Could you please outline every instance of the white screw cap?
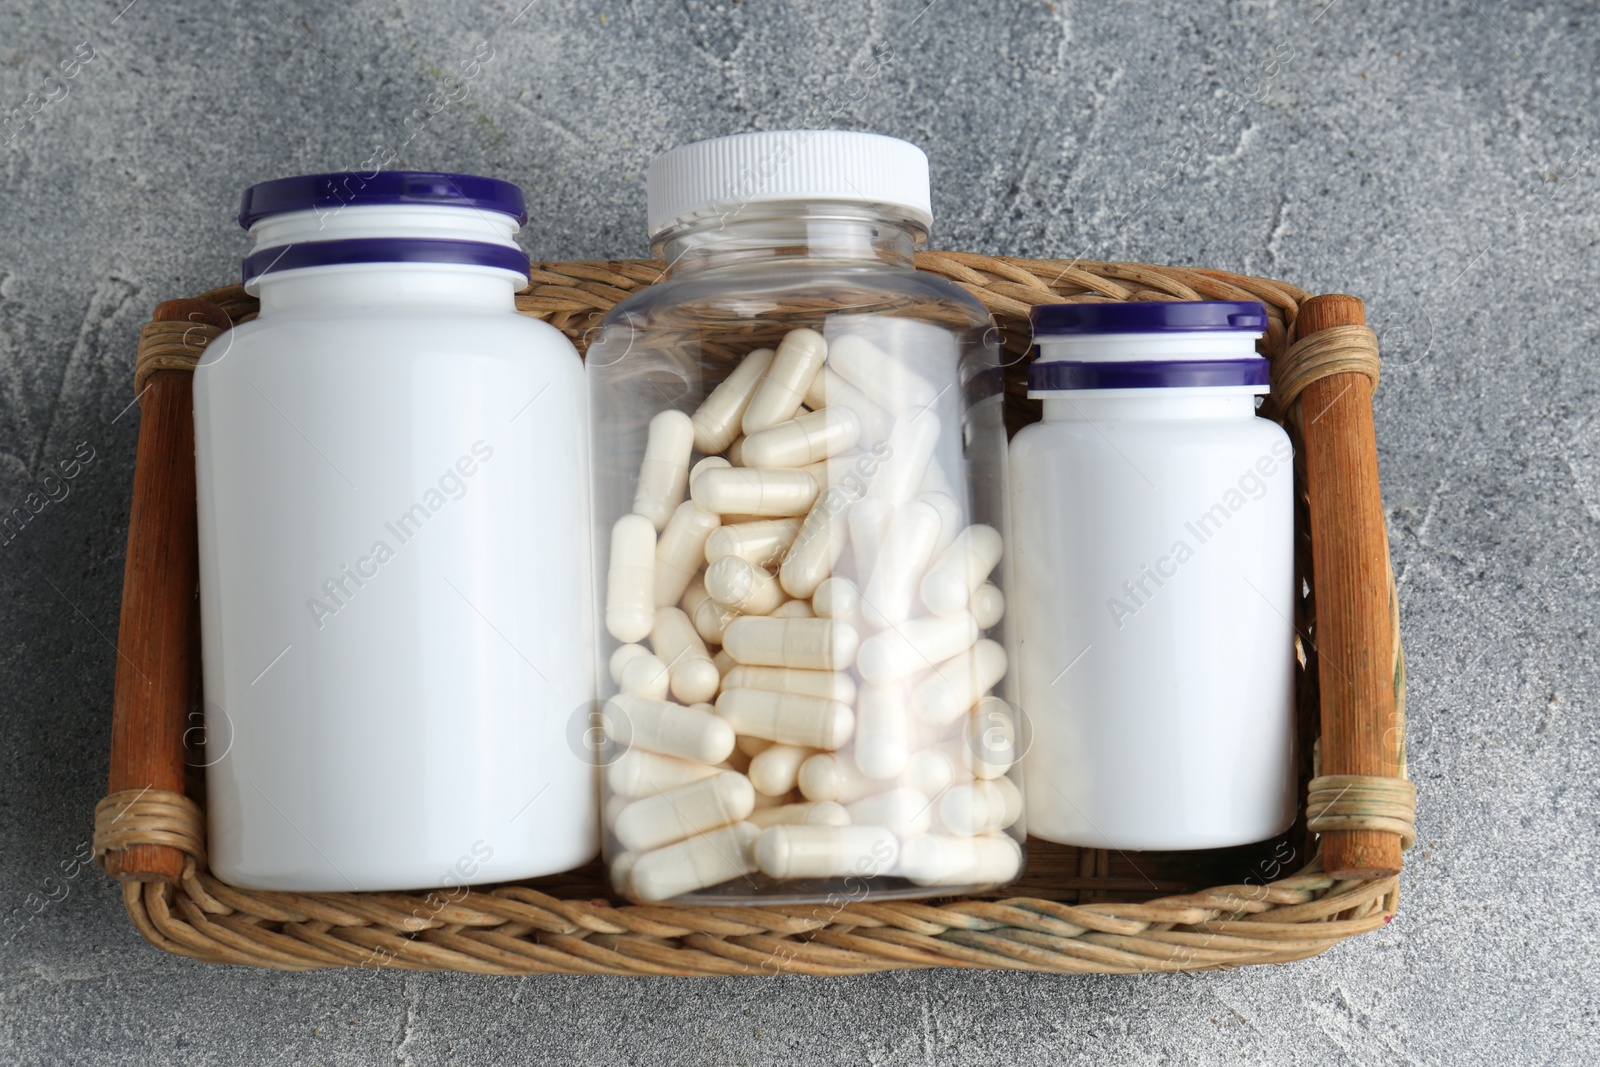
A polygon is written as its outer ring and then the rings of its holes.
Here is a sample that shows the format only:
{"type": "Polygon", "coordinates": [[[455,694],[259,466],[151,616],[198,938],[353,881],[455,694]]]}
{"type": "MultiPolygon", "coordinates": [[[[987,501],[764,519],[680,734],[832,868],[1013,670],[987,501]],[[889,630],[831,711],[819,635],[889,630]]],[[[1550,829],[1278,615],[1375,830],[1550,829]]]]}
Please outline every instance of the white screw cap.
{"type": "Polygon", "coordinates": [[[829,200],[882,205],[907,215],[927,228],[932,220],[927,156],[918,147],[902,140],[871,133],[829,130],[800,130],[745,133],[682,145],[654,158],[647,173],[648,232],[652,238],[679,221],[712,211],[736,211],[744,204],[791,200],[829,200]]]}

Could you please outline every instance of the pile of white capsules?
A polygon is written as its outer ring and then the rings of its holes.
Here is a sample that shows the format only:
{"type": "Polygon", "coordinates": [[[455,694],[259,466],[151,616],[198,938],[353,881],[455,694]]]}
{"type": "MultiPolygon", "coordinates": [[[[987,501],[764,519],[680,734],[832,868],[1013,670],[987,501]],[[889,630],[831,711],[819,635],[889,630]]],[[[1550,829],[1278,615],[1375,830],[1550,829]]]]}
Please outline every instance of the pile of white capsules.
{"type": "Polygon", "coordinates": [[[988,578],[1002,557],[1002,537],[991,525],[968,524],[935,454],[941,433],[934,387],[864,338],[794,329],[777,346],[749,352],[691,416],[665,410],[651,420],[633,508],[612,528],[604,624],[619,642],[608,667],[619,692],[605,706],[604,729],[623,752],[607,769],[606,824],[616,843],[610,870],[618,890],[638,900],[664,900],[760,872],[774,879],[898,876],[923,886],[993,885],[1016,876],[1022,852],[1007,831],[1021,816],[1022,798],[1007,774],[1015,757],[1015,723],[1007,703],[988,693],[1007,673],[1004,648],[980,635],[1001,621],[1005,599],[988,578]]]}

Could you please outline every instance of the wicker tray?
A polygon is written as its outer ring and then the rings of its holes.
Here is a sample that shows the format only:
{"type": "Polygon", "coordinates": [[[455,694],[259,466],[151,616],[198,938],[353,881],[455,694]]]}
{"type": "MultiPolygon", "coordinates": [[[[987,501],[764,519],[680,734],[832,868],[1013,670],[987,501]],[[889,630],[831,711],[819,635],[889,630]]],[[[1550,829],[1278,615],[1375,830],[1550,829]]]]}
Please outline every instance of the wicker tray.
{"type": "MultiPolygon", "coordinates": [[[[1309,294],[1285,283],[1200,269],[1014,259],[931,251],[917,265],[958,282],[978,297],[994,316],[1011,359],[1006,398],[1012,430],[1039,417],[1024,393],[1029,307],[1038,303],[1091,300],[1258,299],[1269,309],[1270,328],[1260,350],[1274,362],[1273,415],[1287,426],[1296,445],[1297,699],[1303,802],[1296,825],[1279,840],[1223,851],[1124,854],[1030,841],[1026,876],[997,897],[765,907],[632,906],[612,895],[600,865],[532,882],[431,892],[294,894],[236,889],[207,870],[200,721],[190,370],[208,342],[256,312],[256,302],[237,286],[162,305],[141,334],[135,382],[143,409],[122,609],[110,790],[96,811],[95,853],[106,872],[121,880],[128,917],[151,944],[204,961],[293,970],[345,966],[508,974],[547,973],[705,975],[797,973],[831,975],[934,966],[1107,973],[1195,970],[1302,959],[1388,922],[1398,905],[1399,848],[1410,846],[1414,791],[1403,776],[1403,678],[1392,579],[1377,494],[1370,397],[1378,371],[1372,332],[1302,311],[1309,294]],[[1368,533],[1365,544],[1343,543],[1357,526],[1368,533]],[[1335,773],[1317,778],[1318,735],[1324,763],[1335,773]],[[1345,857],[1324,873],[1336,846],[1345,857]]],[[[538,263],[517,302],[519,312],[552,322],[580,347],[611,305],[661,277],[657,262],[538,263]]]]}

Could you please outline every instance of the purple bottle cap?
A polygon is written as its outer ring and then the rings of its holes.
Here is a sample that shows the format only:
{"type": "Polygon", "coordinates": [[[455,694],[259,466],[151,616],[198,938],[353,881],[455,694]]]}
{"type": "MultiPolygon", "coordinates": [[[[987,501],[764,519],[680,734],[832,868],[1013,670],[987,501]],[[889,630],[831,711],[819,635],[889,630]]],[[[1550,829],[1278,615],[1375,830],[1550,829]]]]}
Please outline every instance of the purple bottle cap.
{"type": "Polygon", "coordinates": [[[499,179],[456,173],[400,170],[392,171],[323,173],[282,178],[252,185],[244,191],[237,221],[247,230],[262,218],[282,213],[355,205],[431,205],[468,207],[508,214],[524,225],[527,217],[523,193],[517,185],[499,179]]]}
{"type": "Polygon", "coordinates": [[[1267,329],[1267,314],[1263,304],[1253,301],[1151,301],[1147,302],[1102,302],[1036,305],[1030,317],[1034,337],[1123,333],[1150,333],[1212,331],[1247,331],[1262,333],[1267,329]]]}

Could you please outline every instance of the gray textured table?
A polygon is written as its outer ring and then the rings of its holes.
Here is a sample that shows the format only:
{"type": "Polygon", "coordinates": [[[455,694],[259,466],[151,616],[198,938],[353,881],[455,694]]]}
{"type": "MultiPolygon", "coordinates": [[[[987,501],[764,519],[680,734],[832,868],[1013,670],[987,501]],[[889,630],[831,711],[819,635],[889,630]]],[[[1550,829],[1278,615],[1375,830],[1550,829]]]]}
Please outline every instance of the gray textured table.
{"type": "Polygon", "coordinates": [[[1594,873],[1600,865],[1596,552],[1600,536],[1600,381],[1593,300],[1600,283],[1599,13],[1590,5],[1368,3],[1358,0],[1132,5],[889,0],[864,6],[650,1],[321,5],[292,0],[185,8],[171,0],[7,1],[0,9],[0,108],[7,110],[0,223],[0,511],[18,506],[60,462],[80,458],[78,477],[0,549],[4,733],[0,813],[0,1060],[9,1063],[836,1063],[1592,1063],[1600,1038],[1594,873]],[[33,911],[86,840],[105,774],[122,562],[138,414],[129,408],[134,337],[154,303],[232,280],[247,242],[231,221],[243,185],[283,174],[356,167],[386,147],[401,165],[500,174],[524,185],[535,214],[523,241],[540,258],[643,255],[643,168],[657,151],[708,134],[810,125],[868,128],[916,141],[933,159],[937,246],[1016,254],[1197,263],[1363,295],[1386,348],[1376,425],[1410,668],[1413,772],[1420,788],[1420,845],[1410,854],[1397,921],[1310,962],[1208,975],[1127,978],[912,972],[845,980],[488,979],[350,972],[294,976],[205,966],[159,954],[127,925],[115,886],[91,867],[66,882],[67,897],[33,911]],[[427,119],[428,96],[477,56],[469,96],[427,119]]]}

